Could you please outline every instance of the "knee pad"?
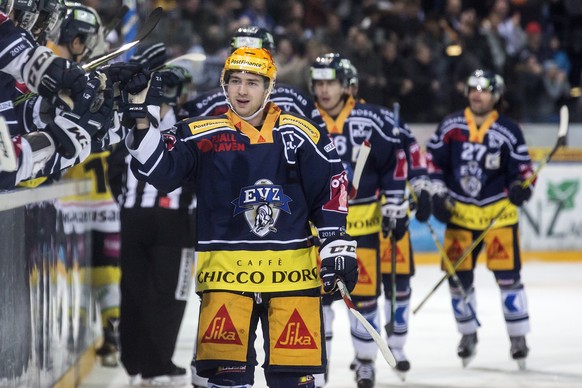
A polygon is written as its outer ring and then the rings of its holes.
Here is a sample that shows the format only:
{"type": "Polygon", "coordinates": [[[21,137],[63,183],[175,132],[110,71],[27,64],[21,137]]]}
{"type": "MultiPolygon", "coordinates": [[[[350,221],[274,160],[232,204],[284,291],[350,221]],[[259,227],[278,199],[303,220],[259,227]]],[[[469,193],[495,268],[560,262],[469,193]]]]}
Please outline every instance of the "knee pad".
{"type": "Polygon", "coordinates": [[[467,298],[465,302],[459,288],[450,287],[452,308],[457,324],[458,331],[462,334],[468,334],[475,333],[478,327],[477,322],[474,318],[474,311],[476,314],[476,299],[475,292],[473,287],[466,289],[466,294],[467,298]]]}
{"type": "Polygon", "coordinates": [[[527,299],[524,287],[518,279],[511,283],[506,281],[502,282],[498,281],[500,288],[502,308],[509,336],[521,336],[530,332],[529,317],[527,299]]]}
{"type": "MultiPolygon", "coordinates": [[[[411,290],[407,289],[406,291],[397,291],[395,309],[394,332],[392,337],[401,337],[399,338],[394,338],[393,341],[388,341],[390,346],[398,347],[402,347],[408,330],[408,326],[410,311],[410,300],[411,290]]],[[[391,307],[392,301],[387,299],[384,306],[385,310],[386,323],[390,322],[391,318],[392,306],[391,307]]]]}

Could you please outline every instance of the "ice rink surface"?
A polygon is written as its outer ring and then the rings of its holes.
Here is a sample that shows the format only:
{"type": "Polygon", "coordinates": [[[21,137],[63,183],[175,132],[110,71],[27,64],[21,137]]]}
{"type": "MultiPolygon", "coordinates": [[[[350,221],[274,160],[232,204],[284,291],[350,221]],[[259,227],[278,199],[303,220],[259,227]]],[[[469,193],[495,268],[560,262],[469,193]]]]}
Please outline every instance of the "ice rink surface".
{"type": "MultiPolygon", "coordinates": [[[[453,318],[447,284],[443,284],[416,314],[411,314],[408,341],[405,349],[412,366],[405,382],[401,382],[379,354],[376,364],[376,387],[427,387],[473,387],[582,388],[582,263],[552,263],[537,261],[527,261],[521,275],[527,292],[532,330],[527,339],[530,352],[527,362],[527,370],[519,371],[516,363],[509,357],[509,342],[502,313],[499,291],[491,272],[480,262],[475,274],[477,313],[482,326],[478,332],[479,341],[477,355],[465,370],[455,352],[460,338],[453,318]]],[[[353,350],[349,334],[348,312],[342,301],[333,303],[336,314],[328,387],[333,388],[356,387],[353,372],[348,369],[353,357],[353,350]]],[[[196,330],[198,302],[193,297],[188,305],[174,356],[174,363],[189,367],[196,330]]],[[[128,387],[128,378],[122,368],[103,368],[97,363],[92,372],[83,382],[82,388],[128,387]]],[[[412,308],[415,308],[443,275],[436,265],[421,265],[412,280],[412,308]]],[[[260,366],[256,375],[255,387],[267,387],[260,366]]],[[[261,350],[262,342],[256,345],[261,350]]]]}

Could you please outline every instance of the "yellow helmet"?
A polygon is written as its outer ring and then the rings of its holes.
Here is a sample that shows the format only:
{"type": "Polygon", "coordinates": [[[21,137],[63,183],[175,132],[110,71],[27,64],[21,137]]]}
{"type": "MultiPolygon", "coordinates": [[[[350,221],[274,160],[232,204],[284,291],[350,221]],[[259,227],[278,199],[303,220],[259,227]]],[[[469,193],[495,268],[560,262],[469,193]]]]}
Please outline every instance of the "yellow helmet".
{"type": "Polygon", "coordinates": [[[241,71],[259,75],[269,79],[270,87],[272,87],[276,78],[276,66],[271,55],[267,50],[262,48],[240,47],[235,50],[226,60],[222,74],[221,81],[224,84],[228,83],[228,79],[231,71],[241,71]]]}

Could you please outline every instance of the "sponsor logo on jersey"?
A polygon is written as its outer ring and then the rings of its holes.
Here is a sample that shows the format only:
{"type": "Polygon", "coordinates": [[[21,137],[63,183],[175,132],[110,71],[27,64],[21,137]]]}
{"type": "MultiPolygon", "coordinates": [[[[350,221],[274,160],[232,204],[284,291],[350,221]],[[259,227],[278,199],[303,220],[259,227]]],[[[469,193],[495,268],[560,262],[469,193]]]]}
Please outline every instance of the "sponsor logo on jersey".
{"type": "Polygon", "coordinates": [[[238,334],[235,326],[225,305],[223,304],[219,309],[210,323],[201,339],[202,343],[230,344],[243,345],[238,334]]]}
{"type": "Polygon", "coordinates": [[[320,133],[314,125],[305,120],[291,115],[284,114],[280,116],[280,126],[282,127],[285,125],[292,125],[294,126],[309,136],[309,137],[316,145],[319,141],[320,137],[320,133]]]}
{"type": "Polygon", "coordinates": [[[164,143],[166,148],[168,151],[172,151],[175,147],[177,140],[175,136],[171,134],[163,134],[162,137],[164,143]]]}
{"type": "Polygon", "coordinates": [[[303,319],[297,310],[295,308],[284,328],[275,345],[275,348],[294,349],[318,349],[314,338],[309,331],[309,330],[303,319]]]}
{"type": "Polygon", "coordinates": [[[407,178],[408,168],[408,164],[405,151],[403,150],[398,150],[396,155],[397,159],[397,163],[396,167],[394,171],[394,179],[397,180],[404,180],[407,178]]]}
{"type": "Polygon", "coordinates": [[[275,225],[281,211],[291,214],[289,203],[293,200],[285,194],[282,186],[273,184],[269,179],[260,179],[252,186],[248,186],[241,189],[239,197],[231,202],[235,207],[234,212],[234,216],[244,213],[247,222],[252,232],[261,237],[263,237],[271,232],[277,233],[275,225]]]}
{"type": "Polygon", "coordinates": [[[497,237],[495,237],[493,241],[487,248],[487,255],[488,259],[493,260],[505,260],[509,258],[509,256],[503,245],[497,237]]]}

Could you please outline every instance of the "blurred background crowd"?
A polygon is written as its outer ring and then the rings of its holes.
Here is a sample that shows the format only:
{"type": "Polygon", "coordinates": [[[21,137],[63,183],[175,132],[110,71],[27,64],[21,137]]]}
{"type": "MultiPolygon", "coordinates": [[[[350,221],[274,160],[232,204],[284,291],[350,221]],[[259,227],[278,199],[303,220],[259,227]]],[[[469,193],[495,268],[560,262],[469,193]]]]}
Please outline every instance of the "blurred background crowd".
{"type": "MultiPolygon", "coordinates": [[[[359,71],[360,96],[369,102],[390,107],[394,101],[400,101],[402,118],[409,122],[437,122],[450,112],[467,106],[463,92],[466,79],[475,68],[491,69],[503,76],[506,82],[506,113],[520,122],[558,122],[559,105],[569,104],[573,121],[582,121],[581,79],[582,75],[582,0],[212,0],[138,0],[139,17],[144,18],[154,7],[161,6],[166,10],[164,18],[147,40],[154,42],[165,42],[171,58],[187,53],[200,53],[206,56],[204,70],[194,79],[196,89],[199,93],[217,86],[221,70],[228,53],[231,34],[242,25],[255,25],[268,29],[275,37],[279,82],[293,85],[308,92],[309,68],[314,59],[325,52],[338,52],[348,57],[359,71]]],[[[98,9],[106,25],[122,0],[89,0],[84,2],[98,9]]]]}

